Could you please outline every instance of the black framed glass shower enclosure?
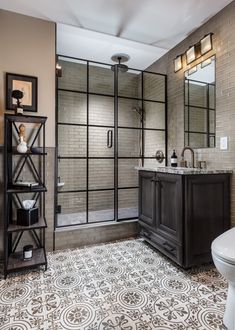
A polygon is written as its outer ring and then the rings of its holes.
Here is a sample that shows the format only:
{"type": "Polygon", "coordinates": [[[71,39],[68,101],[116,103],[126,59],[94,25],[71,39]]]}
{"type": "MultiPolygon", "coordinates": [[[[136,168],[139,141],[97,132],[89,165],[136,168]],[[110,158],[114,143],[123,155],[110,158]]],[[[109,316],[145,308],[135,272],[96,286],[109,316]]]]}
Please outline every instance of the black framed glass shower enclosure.
{"type": "Polygon", "coordinates": [[[56,146],[56,175],[57,179],[55,199],[56,215],[55,227],[61,227],[110,221],[119,221],[138,218],[138,174],[134,167],[145,165],[157,165],[155,155],[157,150],[163,150],[166,160],[160,165],[165,166],[167,157],[167,129],[166,76],[161,74],[127,68],[125,72],[119,69],[118,65],[114,65],[79,59],[58,55],[57,61],[61,65],[62,71],[61,77],[57,77],[56,146]]]}

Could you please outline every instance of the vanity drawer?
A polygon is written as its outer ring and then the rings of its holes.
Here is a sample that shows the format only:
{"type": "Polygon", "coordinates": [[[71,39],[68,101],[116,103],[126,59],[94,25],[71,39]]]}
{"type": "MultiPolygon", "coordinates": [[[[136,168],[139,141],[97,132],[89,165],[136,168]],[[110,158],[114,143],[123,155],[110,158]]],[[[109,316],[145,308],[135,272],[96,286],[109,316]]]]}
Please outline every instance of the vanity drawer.
{"type": "Polygon", "coordinates": [[[141,231],[140,233],[143,238],[150,244],[165,255],[174,261],[178,264],[182,266],[182,246],[181,246],[174,242],[159,235],[145,227],[141,227],[141,231]]]}

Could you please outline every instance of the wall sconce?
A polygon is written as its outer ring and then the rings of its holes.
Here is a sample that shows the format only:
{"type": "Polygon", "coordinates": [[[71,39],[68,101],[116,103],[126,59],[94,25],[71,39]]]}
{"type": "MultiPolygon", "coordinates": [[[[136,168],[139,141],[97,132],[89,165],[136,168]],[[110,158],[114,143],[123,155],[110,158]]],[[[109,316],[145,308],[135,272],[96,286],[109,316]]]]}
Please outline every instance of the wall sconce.
{"type": "Polygon", "coordinates": [[[198,43],[194,45],[189,48],[186,52],[186,60],[187,64],[190,64],[191,63],[201,56],[200,49],[200,43],[198,43]]]}
{"type": "Polygon", "coordinates": [[[186,60],[187,64],[189,64],[193,62],[196,58],[195,46],[191,46],[186,52],[186,60]]]}
{"type": "Polygon", "coordinates": [[[183,66],[182,55],[178,55],[174,60],[174,72],[176,72],[182,69],[183,66]]]}
{"type": "Polygon", "coordinates": [[[203,55],[211,50],[212,50],[213,46],[212,48],[212,33],[209,34],[203,37],[200,41],[200,49],[201,55],[203,55]]]}
{"type": "Polygon", "coordinates": [[[58,62],[56,65],[56,77],[62,77],[62,68],[60,64],[58,62]]]}
{"type": "MultiPolygon", "coordinates": [[[[212,37],[213,33],[208,33],[210,34],[205,35],[200,41],[192,46],[190,46],[188,50],[185,52],[186,62],[188,66],[190,64],[205,54],[213,49],[212,37]]],[[[174,60],[174,65],[175,73],[183,68],[183,54],[177,56],[174,60]]]]}

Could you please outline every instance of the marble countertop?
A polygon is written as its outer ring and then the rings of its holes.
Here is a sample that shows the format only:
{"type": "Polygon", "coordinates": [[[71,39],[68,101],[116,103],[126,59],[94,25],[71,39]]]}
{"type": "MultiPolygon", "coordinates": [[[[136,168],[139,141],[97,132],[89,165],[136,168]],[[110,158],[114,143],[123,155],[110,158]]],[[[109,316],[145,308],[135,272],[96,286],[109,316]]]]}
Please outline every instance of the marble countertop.
{"type": "Polygon", "coordinates": [[[229,173],[229,174],[233,173],[233,170],[229,169],[203,169],[193,168],[175,167],[177,168],[169,167],[151,167],[145,166],[147,167],[135,167],[135,169],[143,171],[148,171],[164,173],[176,174],[185,175],[207,174],[220,174],[229,173]]]}

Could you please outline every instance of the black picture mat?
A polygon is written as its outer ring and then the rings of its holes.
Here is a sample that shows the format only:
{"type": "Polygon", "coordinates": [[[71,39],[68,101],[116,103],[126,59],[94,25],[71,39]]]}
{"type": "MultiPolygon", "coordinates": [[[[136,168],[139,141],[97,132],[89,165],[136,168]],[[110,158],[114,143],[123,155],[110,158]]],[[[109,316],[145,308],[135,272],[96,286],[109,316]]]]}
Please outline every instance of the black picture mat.
{"type": "Polygon", "coordinates": [[[37,96],[38,86],[38,78],[34,76],[30,76],[18,74],[10,73],[6,73],[6,109],[9,110],[15,110],[16,106],[12,101],[12,97],[11,96],[13,88],[13,81],[16,80],[20,81],[31,82],[32,84],[32,97],[31,101],[32,105],[24,105],[22,102],[23,111],[33,112],[37,112],[38,94],[37,96]]]}

